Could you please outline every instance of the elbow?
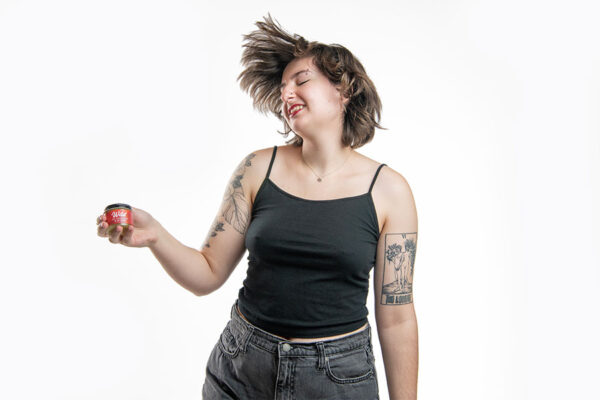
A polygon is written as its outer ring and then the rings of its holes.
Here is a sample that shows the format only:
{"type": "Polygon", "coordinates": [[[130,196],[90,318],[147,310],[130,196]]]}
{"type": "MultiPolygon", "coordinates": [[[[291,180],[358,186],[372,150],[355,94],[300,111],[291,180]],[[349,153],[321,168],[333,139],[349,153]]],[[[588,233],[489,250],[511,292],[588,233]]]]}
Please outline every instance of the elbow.
{"type": "Polygon", "coordinates": [[[195,287],[188,289],[198,297],[203,296],[210,294],[220,288],[224,282],[214,271],[207,259],[204,257],[205,262],[206,262],[205,266],[206,268],[204,273],[201,277],[197,277],[195,287]]]}
{"type": "Polygon", "coordinates": [[[218,284],[216,283],[212,285],[205,285],[203,286],[190,291],[199,297],[208,295],[214,292],[222,286],[222,284],[218,284]]]}
{"type": "Polygon", "coordinates": [[[218,289],[218,287],[199,287],[201,288],[196,288],[193,290],[189,290],[193,293],[198,297],[205,296],[210,294],[218,289]]]}
{"type": "Polygon", "coordinates": [[[191,292],[198,297],[201,297],[206,295],[210,293],[196,290],[191,292]]]}
{"type": "Polygon", "coordinates": [[[389,333],[394,337],[398,336],[399,332],[405,333],[412,332],[416,332],[418,330],[418,326],[416,318],[409,318],[401,321],[397,320],[393,321],[378,321],[377,326],[378,332],[383,335],[389,333]]]}

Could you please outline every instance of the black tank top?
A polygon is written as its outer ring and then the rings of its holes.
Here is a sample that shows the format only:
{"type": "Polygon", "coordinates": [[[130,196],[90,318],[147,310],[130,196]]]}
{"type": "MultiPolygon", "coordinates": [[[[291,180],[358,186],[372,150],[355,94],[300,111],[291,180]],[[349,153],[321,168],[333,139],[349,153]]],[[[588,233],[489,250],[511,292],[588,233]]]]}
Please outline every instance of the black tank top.
{"type": "Polygon", "coordinates": [[[327,200],[308,200],[287,193],[270,180],[269,176],[277,150],[275,145],[268,171],[256,195],[251,215],[251,221],[246,233],[245,244],[249,252],[247,275],[239,292],[238,306],[243,315],[254,325],[266,331],[279,336],[305,338],[331,336],[350,332],[359,328],[367,322],[368,311],[366,303],[369,287],[369,274],[375,263],[376,249],[380,233],[371,191],[380,170],[386,163],[379,166],[367,192],[356,196],[327,200]]]}

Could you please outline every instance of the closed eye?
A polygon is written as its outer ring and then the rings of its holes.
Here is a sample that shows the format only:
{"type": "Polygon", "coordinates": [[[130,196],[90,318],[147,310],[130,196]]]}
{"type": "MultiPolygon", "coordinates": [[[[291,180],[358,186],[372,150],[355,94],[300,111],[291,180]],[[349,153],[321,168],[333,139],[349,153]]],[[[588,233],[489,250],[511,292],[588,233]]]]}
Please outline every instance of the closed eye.
{"type": "MultiPolygon", "coordinates": [[[[302,85],[310,80],[305,80],[307,81],[304,81],[300,83],[298,83],[298,86],[302,85]]],[[[284,85],[282,84],[280,87],[280,92],[283,92],[284,85]]]]}
{"type": "MultiPolygon", "coordinates": [[[[305,83],[309,81],[310,80],[308,80],[298,83],[297,87],[298,86],[303,85],[305,83]]],[[[280,90],[281,91],[281,95],[283,95],[283,85],[280,90]]]]}

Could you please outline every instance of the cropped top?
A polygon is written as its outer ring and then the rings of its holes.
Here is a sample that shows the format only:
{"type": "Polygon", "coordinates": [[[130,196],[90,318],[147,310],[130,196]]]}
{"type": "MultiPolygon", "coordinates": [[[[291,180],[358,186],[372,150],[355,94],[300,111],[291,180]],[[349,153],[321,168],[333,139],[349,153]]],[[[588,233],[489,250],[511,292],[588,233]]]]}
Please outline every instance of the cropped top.
{"type": "Polygon", "coordinates": [[[304,338],[324,337],[347,333],[359,328],[367,322],[368,311],[366,304],[369,286],[369,274],[375,263],[376,249],[380,233],[371,191],[381,168],[387,164],[380,164],[367,192],[356,196],[327,200],[311,200],[298,197],[284,191],[269,179],[269,175],[278,149],[275,145],[267,173],[256,195],[244,243],[249,252],[247,275],[238,294],[238,307],[248,321],[259,328],[278,336],[304,338]]]}

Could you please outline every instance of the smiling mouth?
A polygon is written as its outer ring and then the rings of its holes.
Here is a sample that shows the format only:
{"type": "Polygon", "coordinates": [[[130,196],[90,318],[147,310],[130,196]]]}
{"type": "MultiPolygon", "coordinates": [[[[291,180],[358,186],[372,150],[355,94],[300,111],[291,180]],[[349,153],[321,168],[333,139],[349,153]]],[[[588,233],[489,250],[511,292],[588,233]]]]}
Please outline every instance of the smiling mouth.
{"type": "Polygon", "coordinates": [[[293,113],[290,114],[290,117],[293,117],[305,107],[303,106],[298,106],[293,113]]]}

